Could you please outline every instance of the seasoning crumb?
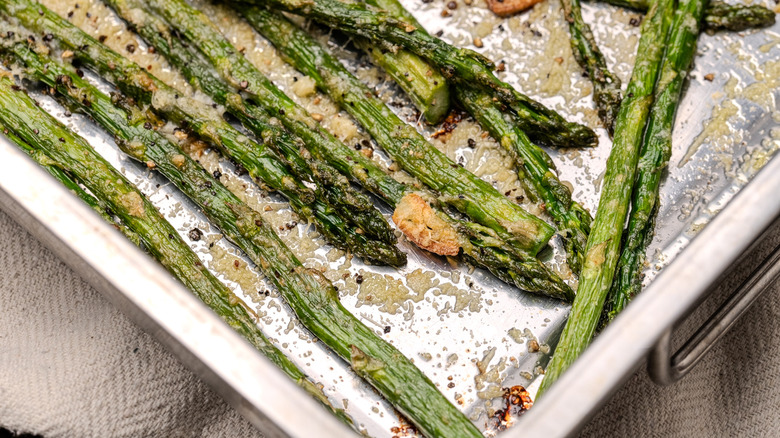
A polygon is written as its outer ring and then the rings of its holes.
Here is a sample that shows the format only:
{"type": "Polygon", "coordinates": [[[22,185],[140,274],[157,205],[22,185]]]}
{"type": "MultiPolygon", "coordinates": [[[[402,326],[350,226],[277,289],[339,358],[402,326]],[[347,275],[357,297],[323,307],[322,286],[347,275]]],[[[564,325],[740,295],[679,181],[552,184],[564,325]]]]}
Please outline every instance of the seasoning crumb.
{"type": "Polygon", "coordinates": [[[188,237],[193,241],[200,241],[203,235],[203,233],[198,227],[194,228],[188,232],[188,237]]]}
{"type": "Polygon", "coordinates": [[[171,163],[178,168],[180,168],[185,164],[186,160],[185,156],[180,154],[175,154],[171,159],[171,163]]]}
{"type": "Polygon", "coordinates": [[[704,79],[710,82],[714,81],[715,75],[714,73],[710,73],[705,75],[704,74],[704,79]]]}
{"type": "Polygon", "coordinates": [[[477,37],[478,38],[474,38],[473,42],[474,46],[478,48],[482,48],[484,45],[482,39],[477,37]]]}

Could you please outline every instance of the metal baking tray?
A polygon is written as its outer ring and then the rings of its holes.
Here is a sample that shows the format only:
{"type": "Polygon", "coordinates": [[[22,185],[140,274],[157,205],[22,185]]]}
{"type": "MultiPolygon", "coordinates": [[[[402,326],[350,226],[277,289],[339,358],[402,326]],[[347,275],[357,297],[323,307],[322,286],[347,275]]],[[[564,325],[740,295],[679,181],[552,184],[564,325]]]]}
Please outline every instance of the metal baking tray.
{"type": "MultiPolygon", "coordinates": [[[[772,195],[780,185],[780,161],[771,158],[780,144],[779,93],[776,62],[780,57],[780,24],[770,29],[734,34],[701,35],[694,69],[678,113],[671,164],[663,185],[656,237],[651,246],[643,294],[604,333],[540,403],[499,433],[489,415],[502,407],[501,388],[521,384],[534,393],[567,315],[569,305],[517,291],[483,272],[420,252],[404,243],[410,263],[401,270],[367,266],[332,249],[291,216],[282,199],[262,192],[252,182],[237,175],[228,163],[218,163],[224,174],[246,189],[244,194],[274,222],[307,265],[321,268],[339,286],[345,306],[409,357],[489,436],[554,436],[572,433],[646,357],[652,346],[685,315],[729,266],[780,213],[780,198],[772,195]],[[351,280],[359,273],[366,279],[359,287],[351,280]],[[542,348],[528,348],[534,339],[542,348]]],[[[344,436],[351,432],[321,409],[148,258],[62,188],[4,138],[0,139],[0,206],[182,359],[268,436],[344,436]],[[299,421],[304,410],[308,421],[299,421]]],[[[276,343],[372,436],[393,436],[404,425],[392,408],[336,357],[291,320],[291,312],[247,260],[225,241],[196,208],[163,178],[126,158],[103,132],[82,116],[65,117],[64,110],[46,96],[35,94],[44,108],[74,129],[145,192],[184,237],[194,226],[204,230],[207,237],[192,247],[260,316],[260,323],[276,343]],[[218,252],[239,260],[240,274],[211,257],[218,252]]],[[[557,1],[547,0],[528,12],[506,20],[494,17],[480,0],[450,10],[442,0],[425,3],[409,0],[403,2],[429,30],[458,45],[470,46],[476,36],[482,39],[485,54],[508,65],[502,78],[571,118],[597,127],[588,85],[572,58],[557,1]]],[[[609,60],[626,83],[636,45],[640,15],[604,5],[585,5],[585,12],[609,60]]],[[[550,150],[563,180],[572,182],[575,197],[595,212],[600,181],[611,144],[603,129],[598,129],[601,145],[593,150],[550,150]]],[[[447,144],[439,139],[436,144],[490,180],[510,170],[510,163],[497,145],[470,150],[454,132],[447,144]]],[[[221,8],[206,5],[236,44],[251,48],[247,53],[268,56],[268,42],[240,31],[240,23],[226,19],[221,8]]],[[[373,81],[385,99],[403,103],[394,107],[412,122],[416,121],[404,96],[390,83],[373,81]]],[[[331,46],[366,80],[376,76],[346,48],[345,39],[334,38],[331,46]]],[[[274,59],[261,66],[283,88],[291,86],[293,71],[274,59]]],[[[111,28],[122,45],[131,36],[110,17],[84,22],[88,31],[111,28]]],[[[80,1],[82,13],[104,18],[108,11],[97,1],[80,1]]],[[[562,257],[554,239],[547,260],[553,264],[562,257]]],[[[467,120],[456,129],[479,134],[467,120]]],[[[496,182],[502,189],[515,187],[510,179],[496,182]]],[[[70,3],[50,1],[61,13],[70,3]]],[[[429,136],[434,129],[417,124],[429,136]]]]}

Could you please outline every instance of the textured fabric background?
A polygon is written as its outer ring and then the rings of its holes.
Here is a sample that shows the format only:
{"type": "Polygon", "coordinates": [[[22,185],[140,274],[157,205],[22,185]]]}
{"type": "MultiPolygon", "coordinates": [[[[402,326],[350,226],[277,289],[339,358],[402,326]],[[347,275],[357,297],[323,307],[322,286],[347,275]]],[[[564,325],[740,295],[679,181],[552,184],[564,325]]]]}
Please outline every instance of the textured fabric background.
{"type": "MultiPolygon", "coordinates": [[[[0,211],[0,412],[0,426],[16,431],[36,433],[48,437],[260,437],[259,433],[160,345],[137,327],[6,215],[0,211]]],[[[780,328],[778,294],[775,289],[763,296],[750,312],[683,382],[668,388],[656,388],[642,368],[590,422],[582,436],[634,437],[639,436],[776,436],[780,426],[780,328]]]]}

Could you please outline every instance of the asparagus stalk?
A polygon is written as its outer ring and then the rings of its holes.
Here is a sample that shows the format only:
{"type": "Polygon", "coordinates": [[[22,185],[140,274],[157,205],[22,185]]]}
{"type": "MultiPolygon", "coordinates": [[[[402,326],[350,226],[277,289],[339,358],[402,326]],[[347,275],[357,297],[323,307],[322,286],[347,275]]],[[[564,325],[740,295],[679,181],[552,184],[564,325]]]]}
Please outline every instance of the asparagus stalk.
{"type": "MultiPolygon", "coordinates": [[[[210,96],[218,103],[222,105],[246,127],[287,160],[291,168],[301,180],[317,181],[317,198],[322,199],[337,212],[337,216],[350,219],[364,234],[389,245],[397,243],[396,237],[385,219],[366,196],[351,187],[350,181],[335,169],[312,156],[304,148],[300,141],[278,126],[264,110],[251,102],[244,101],[240,95],[221,79],[208,62],[203,61],[197,51],[187,46],[180,40],[163,31],[167,26],[150,15],[143,24],[130,23],[141,36],[167,58],[174,66],[178,67],[190,83],[210,96]]],[[[122,0],[107,0],[108,4],[125,17],[130,17],[132,13],[140,14],[142,5],[122,0]]],[[[390,260],[398,260],[392,265],[405,263],[405,254],[395,251],[390,260]]],[[[387,252],[383,244],[377,249],[387,252]]],[[[355,235],[356,239],[364,239],[355,235]]]]}
{"type": "MultiPolygon", "coordinates": [[[[454,230],[464,256],[469,262],[486,269],[504,281],[526,291],[542,294],[569,301],[573,300],[573,291],[559,278],[534,257],[518,253],[497,237],[493,231],[485,227],[449,216],[434,203],[431,207],[437,217],[454,230]]],[[[117,0],[111,0],[112,6],[142,34],[148,37],[148,41],[174,65],[180,66],[191,82],[213,96],[213,90],[204,79],[218,75],[211,66],[182,48],[181,42],[167,33],[165,24],[145,12],[143,5],[117,0]]],[[[393,179],[374,163],[355,151],[348,148],[338,151],[337,166],[354,172],[355,178],[365,184],[392,207],[398,207],[407,195],[419,193],[393,179]]],[[[253,102],[244,99],[243,104],[247,109],[253,108],[253,102]]]]}
{"type": "Polygon", "coordinates": [[[386,44],[389,50],[394,51],[399,46],[426,59],[440,70],[444,77],[456,84],[477,84],[510,108],[517,115],[517,122],[533,141],[546,145],[566,147],[578,146],[583,147],[595,145],[598,139],[592,130],[582,125],[568,122],[557,113],[517,91],[494,76],[492,72],[493,63],[471,50],[453,47],[410,23],[395,18],[389,14],[358,2],[343,2],[339,0],[251,0],[246,3],[270,6],[314,20],[347,33],[367,38],[375,43],[386,44]]]}
{"type": "Polygon", "coordinates": [[[583,261],[587,236],[590,231],[591,216],[582,206],[572,200],[571,191],[556,177],[554,165],[547,154],[539,147],[533,144],[524,132],[517,126],[509,122],[498,105],[486,93],[469,87],[458,87],[455,91],[458,102],[466,108],[488,132],[502,144],[513,156],[518,165],[520,178],[532,185],[526,189],[542,200],[545,209],[554,219],[565,242],[568,263],[573,272],[579,272],[583,261]]]}
{"type": "Polygon", "coordinates": [[[418,56],[405,50],[394,52],[372,45],[370,41],[363,39],[357,39],[358,46],[369,54],[373,62],[382,68],[404,91],[429,124],[437,124],[443,121],[449,113],[451,101],[448,83],[441,73],[418,56]]]}
{"type": "Polygon", "coordinates": [[[710,30],[720,30],[741,31],[754,28],[760,28],[772,26],[775,22],[775,12],[767,8],[760,5],[733,5],[720,1],[711,1],[705,10],[704,17],[704,28],[710,30]]]}
{"type": "MultiPolygon", "coordinates": [[[[454,207],[475,221],[494,230],[501,238],[516,245],[519,251],[527,251],[533,256],[545,245],[555,231],[542,220],[531,215],[499,193],[491,186],[457,165],[432,146],[413,128],[401,121],[383,104],[372,96],[370,90],[346,72],[337,60],[308,53],[309,62],[321,65],[327,62],[329,71],[317,72],[317,67],[310,64],[302,71],[314,79],[335,100],[356,117],[384,148],[386,152],[406,170],[440,193],[442,201],[454,207]],[[327,88],[322,80],[327,75],[327,88]]],[[[316,134],[319,139],[305,142],[311,150],[325,144],[330,148],[347,148],[343,144],[324,132],[307,113],[276,87],[223,37],[205,14],[181,1],[153,1],[148,2],[171,26],[197,47],[226,80],[240,87],[270,111],[278,111],[279,118],[286,127],[304,139],[316,134]]]]}
{"type": "Polygon", "coordinates": [[[14,53],[27,64],[27,70],[62,94],[69,104],[90,115],[117,138],[121,148],[138,161],[145,163],[150,162],[196,203],[230,240],[237,244],[264,271],[299,317],[302,323],[331,348],[351,363],[356,372],[380,390],[401,412],[405,412],[419,428],[432,436],[481,436],[474,426],[436,390],[434,385],[400,353],[351,315],[339,302],[337,293],[328,280],[313,271],[305,269],[262,218],[206,172],[194,161],[185,156],[178,147],[145,126],[149,120],[113,105],[117,101],[103,94],[77,75],[74,70],[34,54],[23,45],[17,45],[14,53]]]}
{"type": "Polygon", "coordinates": [[[658,206],[661,175],[670,158],[672,145],[672,131],[676,111],[684,83],[696,50],[696,43],[702,16],[706,4],[706,0],[681,0],[675,15],[660,76],[654,94],[654,103],[651,110],[634,184],[630,214],[627,228],[623,234],[623,246],[612,288],[606,302],[604,316],[607,323],[615,317],[641,289],[641,274],[647,246],[652,239],[654,220],[658,206]]]}
{"type": "MultiPolygon", "coordinates": [[[[745,5],[743,4],[733,5],[720,1],[710,1],[703,13],[703,28],[706,30],[711,30],[715,31],[720,30],[741,31],[754,28],[760,28],[772,26],[775,22],[775,12],[761,5],[745,5]]],[[[611,4],[646,12],[649,8],[649,0],[601,0],[611,4]]]]}
{"type": "MultiPolygon", "coordinates": [[[[364,39],[359,39],[358,44],[370,55],[372,60],[378,65],[408,94],[415,105],[423,114],[429,123],[434,124],[441,122],[449,111],[450,103],[450,96],[448,83],[438,70],[415,54],[405,50],[392,51],[379,47],[364,39]],[[433,105],[425,105],[425,102],[433,102],[433,105]]],[[[377,7],[422,29],[412,16],[396,0],[368,0],[367,4],[377,7]]]]}
{"type": "Polygon", "coordinates": [[[149,122],[113,105],[111,99],[78,77],[75,71],[56,64],[39,62],[35,66],[29,61],[28,66],[36,75],[65,96],[69,103],[88,113],[117,137],[123,150],[141,162],[151,162],[201,208],[229,239],[237,244],[270,278],[304,325],[344,359],[350,362],[355,372],[374,386],[422,431],[432,437],[482,437],[476,427],[438,392],[433,383],[398,351],[352,315],[339,302],[337,292],[327,279],[314,271],[306,269],[258,214],[242,202],[192,160],[182,154],[179,148],[143,126],[149,122]]]}
{"type": "Polygon", "coordinates": [[[643,24],[634,70],[616,121],[613,148],[607,163],[599,205],[587,243],[585,259],[573,307],[539,391],[539,395],[543,394],[574,361],[589,344],[599,321],[605,299],[612,282],[619,254],[620,238],[628,210],[644,130],[653,97],[653,90],[660,67],[674,10],[674,0],[656,0],[643,24]]]}
{"type": "Polygon", "coordinates": [[[0,125],[0,131],[20,148],[24,151],[53,177],[74,194],[87,204],[93,210],[97,213],[105,220],[121,232],[136,245],[140,245],[140,240],[139,236],[122,223],[117,223],[107,205],[89,193],[75,181],[71,175],[61,168],[57,166],[57,163],[50,159],[40,150],[35,148],[17,136],[10,130],[0,125]]]}
{"type": "Polygon", "coordinates": [[[313,222],[323,234],[335,245],[367,259],[396,266],[405,264],[405,255],[392,245],[380,241],[367,239],[366,235],[335,214],[335,210],[316,198],[313,192],[296,179],[289,168],[274,151],[262,144],[256,143],[231,126],[207,105],[183,96],[136,64],[112,51],[54,13],[30,0],[9,0],[0,7],[23,24],[39,32],[50,33],[71,49],[80,61],[92,67],[127,94],[151,105],[156,112],[188,127],[246,169],[251,176],[260,180],[273,189],[277,190],[290,200],[293,208],[300,216],[313,222]]]}
{"type": "MultiPolygon", "coordinates": [[[[479,222],[502,234],[506,228],[510,233],[515,226],[533,226],[533,224],[523,225],[523,217],[527,215],[520,207],[507,199],[488,184],[455,163],[431,145],[413,128],[403,122],[362,83],[352,75],[320,45],[302,30],[280,15],[264,9],[253,7],[242,11],[251,24],[280,50],[289,62],[309,77],[313,78],[319,87],[351,114],[364,126],[391,157],[395,159],[429,186],[441,193],[444,199],[479,222]]],[[[512,242],[513,236],[505,233],[503,238],[512,242]]]]}
{"type": "MultiPolygon", "coordinates": [[[[494,101],[489,94],[473,87],[461,86],[455,88],[456,99],[515,159],[519,176],[525,187],[527,192],[542,200],[545,208],[555,221],[565,241],[568,262],[573,272],[578,273],[582,263],[587,235],[590,230],[591,216],[582,206],[572,201],[570,190],[558,180],[555,174],[555,166],[552,160],[542,149],[530,142],[529,138],[519,127],[507,120],[507,116],[502,111],[501,105],[494,101]]],[[[397,0],[369,0],[369,4],[388,10],[395,16],[402,19],[424,31],[422,27],[414,18],[397,0]]]]}
{"type": "Polygon", "coordinates": [[[12,134],[12,140],[21,141],[20,146],[26,150],[31,148],[46,155],[48,166],[54,166],[70,173],[113,211],[128,228],[137,235],[147,251],[199,298],[299,385],[333,410],[326,397],[317,385],[309,380],[283,353],[276,349],[260,330],[240,299],[209,272],[195,254],[179,236],[176,231],[134,186],[91,148],[82,138],[74,134],[37,106],[35,101],[14,84],[10,77],[0,77],[0,121],[12,134]]]}
{"type": "Polygon", "coordinates": [[[592,81],[594,89],[594,99],[599,117],[611,136],[614,131],[614,122],[620,106],[621,98],[620,92],[621,86],[621,81],[615,74],[608,70],[605,59],[597,45],[589,25],[583,19],[579,0],[562,0],[564,16],[569,25],[570,37],[570,42],[575,59],[586,72],[592,81]]]}

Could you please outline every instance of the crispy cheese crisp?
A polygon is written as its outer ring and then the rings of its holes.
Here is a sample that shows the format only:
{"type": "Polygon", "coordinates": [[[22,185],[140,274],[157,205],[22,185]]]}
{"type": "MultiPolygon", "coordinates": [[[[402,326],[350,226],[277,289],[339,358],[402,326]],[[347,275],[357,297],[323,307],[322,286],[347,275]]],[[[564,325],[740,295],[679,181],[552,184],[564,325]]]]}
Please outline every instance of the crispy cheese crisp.
{"type": "Polygon", "coordinates": [[[421,248],[439,255],[452,256],[457,255],[460,249],[460,245],[457,233],[449,224],[437,216],[433,210],[423,198],[413,192],[403,197],[396,207],[392,217],[394,222],[407,238],[421,248]]]}

